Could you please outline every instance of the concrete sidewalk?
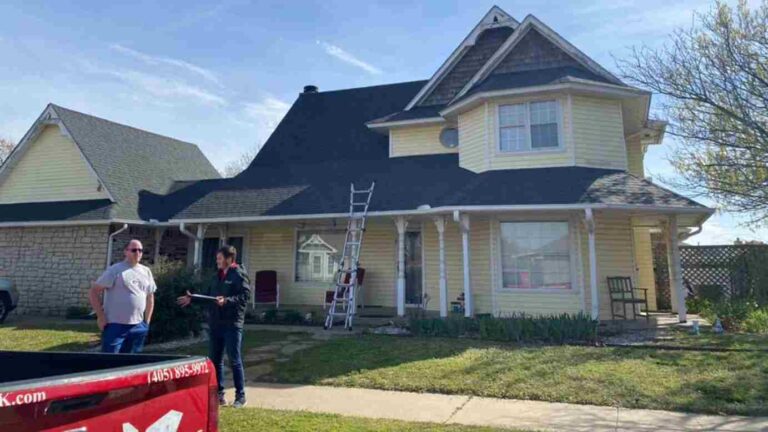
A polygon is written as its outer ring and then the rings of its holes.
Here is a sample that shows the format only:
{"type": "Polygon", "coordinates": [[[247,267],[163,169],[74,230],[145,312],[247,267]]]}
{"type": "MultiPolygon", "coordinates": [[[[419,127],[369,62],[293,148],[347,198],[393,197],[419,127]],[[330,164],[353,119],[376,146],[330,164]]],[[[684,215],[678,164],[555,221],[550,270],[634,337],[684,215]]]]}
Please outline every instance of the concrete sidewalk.
{"type": "Polygon", "coordinates": [[[410,421],[486,426],[543,431],[567,431],[572,432],[609,431],[768,431],[768,417],[715,416],[651,410],[629,409],[618,409],[610,407],[461,396],[300,385],[266,384],[255,384],[247,388],[248,406],[282,410],[297,410],[362,417],[392,419],[410,421]]]}

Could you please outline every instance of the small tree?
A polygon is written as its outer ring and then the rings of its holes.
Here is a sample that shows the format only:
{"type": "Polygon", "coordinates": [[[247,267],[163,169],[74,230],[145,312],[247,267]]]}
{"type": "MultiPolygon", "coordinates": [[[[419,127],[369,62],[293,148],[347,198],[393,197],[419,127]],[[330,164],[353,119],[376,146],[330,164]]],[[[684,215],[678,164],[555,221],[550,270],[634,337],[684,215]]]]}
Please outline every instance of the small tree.
{"type": "Polygon", "coordinates": [[[2,165],[8,157],[15,146],[15,144],[11,139],[5,138],[0,137],[0,165],[2,165]]]}
{"type": "Polygon", "coordinates": [[[227,164],[224,169],[223,173],[222,173],[224,177],[233,177],[237,175],[248,167],[253,160],[260,149],[261,146],[257,145],[248,150],[244,152],[235,160],[227,164]]]}
{"type": "Polygon", "coordinates": [[[750,10],[742,0],[735,9],[719,1],[708,13],[695,14],[694,24],[689,28],[675,31],[668,42],[659,50],[646,47],[635,48],[629,59],[617,62],[622,75],[630,81],[664,96],[663,107],[671,122],[668,133],[680,138],[680,143],[669,158],[681,178],[678,185],[690,191],[708,196],[727,210],[751,213],[754,223],[768,219],[768,1],[764,1],[756,10],[750,10]]]}

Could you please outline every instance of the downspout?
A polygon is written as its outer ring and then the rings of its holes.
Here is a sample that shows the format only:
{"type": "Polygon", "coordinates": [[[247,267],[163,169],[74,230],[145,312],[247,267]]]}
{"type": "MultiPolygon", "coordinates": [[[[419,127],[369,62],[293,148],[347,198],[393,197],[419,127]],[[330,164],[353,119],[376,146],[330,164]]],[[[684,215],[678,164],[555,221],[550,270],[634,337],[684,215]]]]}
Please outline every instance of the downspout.
{"type": "MultiPolygon", "coordinates": [[[[194,241],[193,258],[193,267],[198,270],[200,262],[199,252],[200,248],[201,238],[203,236],[194,234],[185,228],[185,223],[181,221],[179,228],[180,232],[194,241]]],[[[198,224],[198,233],[202,231],[202,224],[198,224]]]]}
{"type": "Polygon", "coordinates": [[[109,235],[108,240],[108,245],[106,261],[106,267],[104,268],[109,268],[111,264],[112,260],[113,244],[113,240],[115,236],[128,229],[128,224],[124,224],[120,229],[116,231],[109,235]]]}
{"type": "Polygon", "coordinates": [[[703,225],[698,225],[693,231],[685,233],[680,233],[677,238],[681,241],[684,241],[691,237],[696,235],[702,232],[703,228],[703,225]]]}
{"type": "Polygon", "coordinates": [[[595,222],[593,212],[591,208],[587,208],[585,211],[585,222],[588,233],[588,237],[590,273],[591,312],[592,319],[596,321],[599,320],[598,288],[597,279],[596,244],[595,246],[595,222]]]}

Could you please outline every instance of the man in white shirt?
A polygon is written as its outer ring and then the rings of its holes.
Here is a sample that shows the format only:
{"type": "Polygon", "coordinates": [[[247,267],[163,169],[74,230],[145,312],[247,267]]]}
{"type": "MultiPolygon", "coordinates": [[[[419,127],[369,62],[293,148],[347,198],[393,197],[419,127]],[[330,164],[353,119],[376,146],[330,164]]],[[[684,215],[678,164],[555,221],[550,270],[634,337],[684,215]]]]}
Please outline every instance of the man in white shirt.
{"type": "Polygon", "coordinates": [[[111,353],[141,353],[147,335],[154,307],[154,296],[156,285],[151,270],[147,267],[139,263],[143,253],[143,247],[140,241],[133,239],[124,248],[124,260],[109,267],[93,285],[89,294],[91,304],[97,315],[97,322],[102,334],[102,352],[111,353]]]}

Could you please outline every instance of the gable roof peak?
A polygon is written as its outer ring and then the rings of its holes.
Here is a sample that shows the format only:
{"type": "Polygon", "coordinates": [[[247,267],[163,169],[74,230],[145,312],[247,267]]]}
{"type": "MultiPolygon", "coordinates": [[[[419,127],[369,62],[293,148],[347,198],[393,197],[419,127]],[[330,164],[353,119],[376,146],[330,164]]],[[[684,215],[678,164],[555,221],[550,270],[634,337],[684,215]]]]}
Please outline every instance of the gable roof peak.
{"type": "Polygon", "coordinates": [[[589,71],[604,78],[610,83],[622,86],[627,86],[621,80],[577,48],[535,16],[529,13],[509,37],[453,98],[450,103],[458,100],[477,84],[487,77],[507,56],[530,31],[534,30],[550,42],[574,59],[589,71]]]}
{"type": "Polygon", "coordinates": [[[423,102],[432,92],[437,86],[453,69],[476,42],[479,36],[486,30],[503,27],[507,27],[513,30],[517,28],[520,24],[516,19],[498,6],[494,4],[473,28],[460,44],[456,47],[452,53],[443,63],[430,79],[421,89],[405,108],[406,111],[423,102]]]}

